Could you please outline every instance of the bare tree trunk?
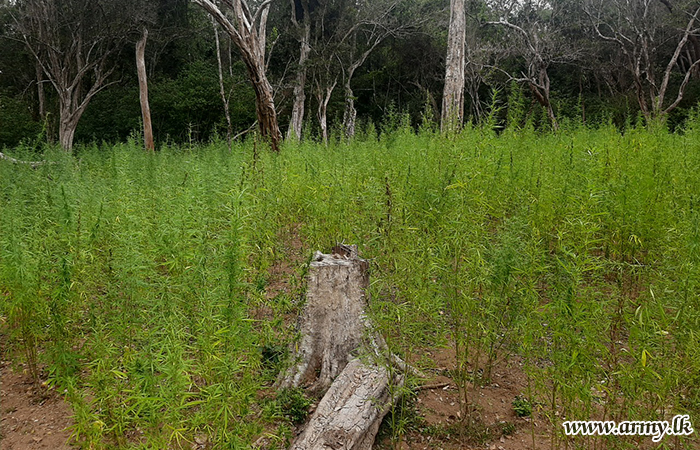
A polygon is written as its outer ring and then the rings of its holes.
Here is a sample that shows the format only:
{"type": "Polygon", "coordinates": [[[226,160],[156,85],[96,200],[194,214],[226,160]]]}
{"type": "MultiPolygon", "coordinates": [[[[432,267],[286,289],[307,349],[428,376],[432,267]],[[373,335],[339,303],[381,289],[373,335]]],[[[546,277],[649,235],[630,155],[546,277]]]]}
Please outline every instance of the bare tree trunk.
{"type": "Polygon", "coordinates": [[[547,68],[540,68],[539,73],[539,79],[537,83],[531,80],[527,82],[531,91],[540,105],[545,108],[553,130],[558,130],[558,123],[552,107],[550,95],[550,80],[548,76],[547,68]]]}
{"type": "Polygon", "coordinates": [[[274,102],[272,88],[265,74],[266,69],[265,60],[266,24],[271,0],[265,0],[253,15],[245,0],[234,0],[226,3],[235,17],[235,26],[229,19],[211,0],[193,0],[212,15],[215,19],[229,35],[240,51],[241,56],[245,65],[256,96],[256,112],[261,135],[270,140],[272,151],[279,152],[282,137],[279,129],[274,102]]]}
{"type": "Polygon", "coordinates": [[[39,118],[43,123],[46,119],[46,109],[44,85],[44,77],[43,70],[40,63],[36,62],[36,71],[37,83],[38,109],[39,118]]]}
{"type": "Polygon", "coordinates": [[[136,61],[139,86],[139,95],[144,131],[144,142],[146,151],[155,151],[148,94],[148,87],[145,60],[145,51],[148,35],[148,31],[145,26],[142,32],[142,36],[136,44],[136,61]]]}
{"type": "Polygon", "coordinates": [[[354,94],[351,87],[350,82],[350,78],[346,79],[345,92],[345,99],[344,122],[344,128],[346,137],[351,138],[355,136],[356,121],[357,111],[354,105],[354,94]]]}
{"type": "Polygon", "coordinates": [[[351,82],[355,71],[361,66],[374,48],[380,43],[384,36],[377,38],[374,44],[349,66],[345,79],[344,94],[345,92],[345,103],[343,123],[343,127],[345,131],[346,137],[350,138],[354,137],[357,112],[354,103],[354,93],[351,86],[351,82]]]}
{"type": "Polygon", "coordinates": [[[317,87],[316,96],[317,94],[318,106],[317,115],[324,144],[328,145],[327,109],[332,93],[337,83],[337,78],[331,86],[326,87],[325,91],[319,86],[317,87]]]}
{"type": "Polygon", "coordinates": [[[248,67],[256,97],[256,112],[261,134],[265,138],[269,139],[273,151],[279,152],[282,139],[277,120],[277,116],[274,104],[273,93],[272,88],[264,73],[255,68],[248,67]]]}
{"type": "Polygon", "coordinates": [[[230,78],[233,78],[233,61],[232,63],[233,58],[232,45],[232,41],[230,38],[227,42],[228,65],[229,74],[230,78]]]}
{"type": "Polygon", "coordinates": [[[227,123],[227,142],[229,151],[232,151],[232,124],[230,114],[229,101],[226,95],[224,84],[220,42],[218,32],[214,18],[212,16],[212,25],[214,30],[216,49],[220,94],[224,108],[225,116],[227,123]]]}
{"type": "MultiPolygon", "coordinates": [[[[67,152],[71,152],[72,150],[75,132],[77,127],[78,121],[74,116],[67,113],[62,113],[59,123],[59,142],[62,148],[67,152]]],[[[63,110],[65,108],[60,108],[63,110]]]]}
{"type": "Polygon", "coordinates": [[[443,132],[453,131],[461,127],[463,119],[464,99],[464,85],[466,25],[465,0],[451,0],[450,19],[446,64],[446,73],[442,107],[441,128],[443,132]]]}
{"type": "Polygon", "coordinates": [[[293,138],[297,139],[301,138],[305,108],[305,87],[307,75],[307,63],[311,49],[310,44],[310,33],[311,29],[308,9],[304,8],[303,36],[302,34],[299,63],[294,90],[294,100],[288,133],[288,138],[293,138]]]}

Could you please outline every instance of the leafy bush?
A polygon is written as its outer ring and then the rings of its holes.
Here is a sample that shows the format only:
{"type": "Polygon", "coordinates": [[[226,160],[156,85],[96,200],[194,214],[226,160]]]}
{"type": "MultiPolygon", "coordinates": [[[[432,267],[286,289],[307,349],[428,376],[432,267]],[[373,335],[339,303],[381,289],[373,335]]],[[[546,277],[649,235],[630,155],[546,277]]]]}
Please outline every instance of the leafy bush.
{"type": "Polygon", "coordinates": [[[276,400],[279,407],[283,415],[295,424],[299,424],[305,421],[309,412],[308,410],[312,402],[306,396],[302,388],[283,388],[278,394],[276,400]]]}
{"type": "Polygon", "coordinates": [[[515,413],[517,417],[529,417],[532,413],[532,406],[528,399],[520,396],[516,396],[512,403],[513,408],[515,413]]]}

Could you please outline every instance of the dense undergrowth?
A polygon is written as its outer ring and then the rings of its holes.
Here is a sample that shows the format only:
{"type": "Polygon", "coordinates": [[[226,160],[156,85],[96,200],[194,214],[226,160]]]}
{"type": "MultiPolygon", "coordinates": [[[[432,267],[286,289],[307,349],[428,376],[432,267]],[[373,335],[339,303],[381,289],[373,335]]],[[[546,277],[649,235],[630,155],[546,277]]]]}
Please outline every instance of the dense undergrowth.
{"type": "MultiPolygon", "coordinates": [[[[136,143],[84,148],[74,157],[48,149],[44,158],[53,162],[35,169],[0,161],[0,313],[10,352],[36,376],[64,389],[75,412],[74,438],[86,448],[189,448],[194,441],[218,448],[246,448],[263,436],[268,444],[284,446],[292,426],[270,388],[280,365],[267,356],[295,338],[288,316],[296,314],[303,291],[303,263],[291,275],[293,288],[269,300],[265,294],[272,267],[288,255],[283,237],[297,232],[307,255],[341,241],[359,244],[361,255],[371,260],[371,313],[394,350],[420,367],[423,348],[454,345],[459,360],[453,377],[460,386],[466,417],[473,385],[489,382],[491,366],[516,355],[523,361],[529,387],[522,397],[550,419],[554,447],[634,448],[648,437],[565,438],[559,422],[566,419],[653,420],[686,413],[697,420],[700,407],[700,127],[697,119],[681,134],[630,128],[622,135],[612,127],[576,127],[552,134],[510,129],[498,135],[483,128],[467,128],[457,136],[443,137],[427,129],[417,134],[396,123],[378,136],[372,129],[351,142],[287,144],[279,156],[250,143],[236,145],[231,154],[222,142],[200,147],[167,148],[149,155],[136,143]],[[262,307],[272,312],[261,318],[252,312],[262,307]]],[[[392,417],[393,437],[399,437],[407,423],[392,417]]],[[[663,444],[683,449],[685,438],[668,438],[663,444]]]]}

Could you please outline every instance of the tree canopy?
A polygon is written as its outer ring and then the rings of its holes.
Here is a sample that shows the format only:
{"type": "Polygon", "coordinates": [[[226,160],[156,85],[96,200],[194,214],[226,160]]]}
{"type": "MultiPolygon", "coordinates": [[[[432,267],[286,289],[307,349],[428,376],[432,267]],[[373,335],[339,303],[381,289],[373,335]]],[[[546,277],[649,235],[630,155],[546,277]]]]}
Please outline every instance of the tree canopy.
{"type": "Polygon", "coordinates": [[[444,111],[446,69],[462,66],[464,79],[450,95],[460,98],[455,117],[461,121],[484,121],[494,99],[501,105],[492,121],[518,120],[515,126],[557,127],[561,121],[580,120],[590,123],[612,122],[621,127],[641,116],[646,121],[665,121],[672,127],[682,122],[700,98],[700,4],[690,0],[640,0],[635,2],[591,0],[468,0],[464,5],[466,32],[455,39],[464,41],[463,53],[455,60],[447,57],[448,31],[455,3],[444,0],[381,0],[370,2],[335,0],[214,1],[114,0],[3,0],[0,9],[0,147],[40,139],[57,142],[70,149],[74,141],[119,141],[140,133],[141,115],[133,49],[145,25],[150,33],[145,58],[156,143],[211,139],[214,135],[239,134],[275,116],[277,131],[263,123],[262,135],[328,138],[331,128],[352,136],[357,124],[380,123],[391,110],[408,114],[415,126],[427,115],[438,119],[444,111]],[[217,51],[211,20],[212,7],[220,8],[221,41],[217,51]],[[259,102],[268,82],[267,107],[259,102]],[[247,51],[239,45],[254,36],[247,51]],[[508,114],[508,106],[524,113],[508,114]],[[231,123],[223,112],[226,101],[231,123]]]}

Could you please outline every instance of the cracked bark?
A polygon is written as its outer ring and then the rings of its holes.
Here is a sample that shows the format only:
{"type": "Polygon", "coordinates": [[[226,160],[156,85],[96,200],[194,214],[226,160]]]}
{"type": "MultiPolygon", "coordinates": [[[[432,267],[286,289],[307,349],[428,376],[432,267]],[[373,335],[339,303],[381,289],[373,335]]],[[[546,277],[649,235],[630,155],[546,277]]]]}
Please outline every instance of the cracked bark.
{"type": "Polygon", "coordinates": [[[373,330],[365,314],[367,303],[365,290],[369,284],[368,262],[358,257],[356,248],[340,245],[330,254],[317,253],[310,265],[306,303],[300,321],[301,338],[293,365],[278,382],[278,387],[303,387],[315,395],[324,395],[302,432],[293,442],[290,449],[299,450],[337,448],[360,450],[370,450],[381,421],[393,402],[396,389],[403,384],[403,362],[389,354],[383,338],[373,330]]]}
{"type": "Polygon", "coordinates": [[[465,0],[451,0],[447,55],[446,60],[446,74],[442,105],[441,127],[443,132],[454,131],[460,128],[463,120],[464,100],[464,81],[466,25],[465,0]]]}

